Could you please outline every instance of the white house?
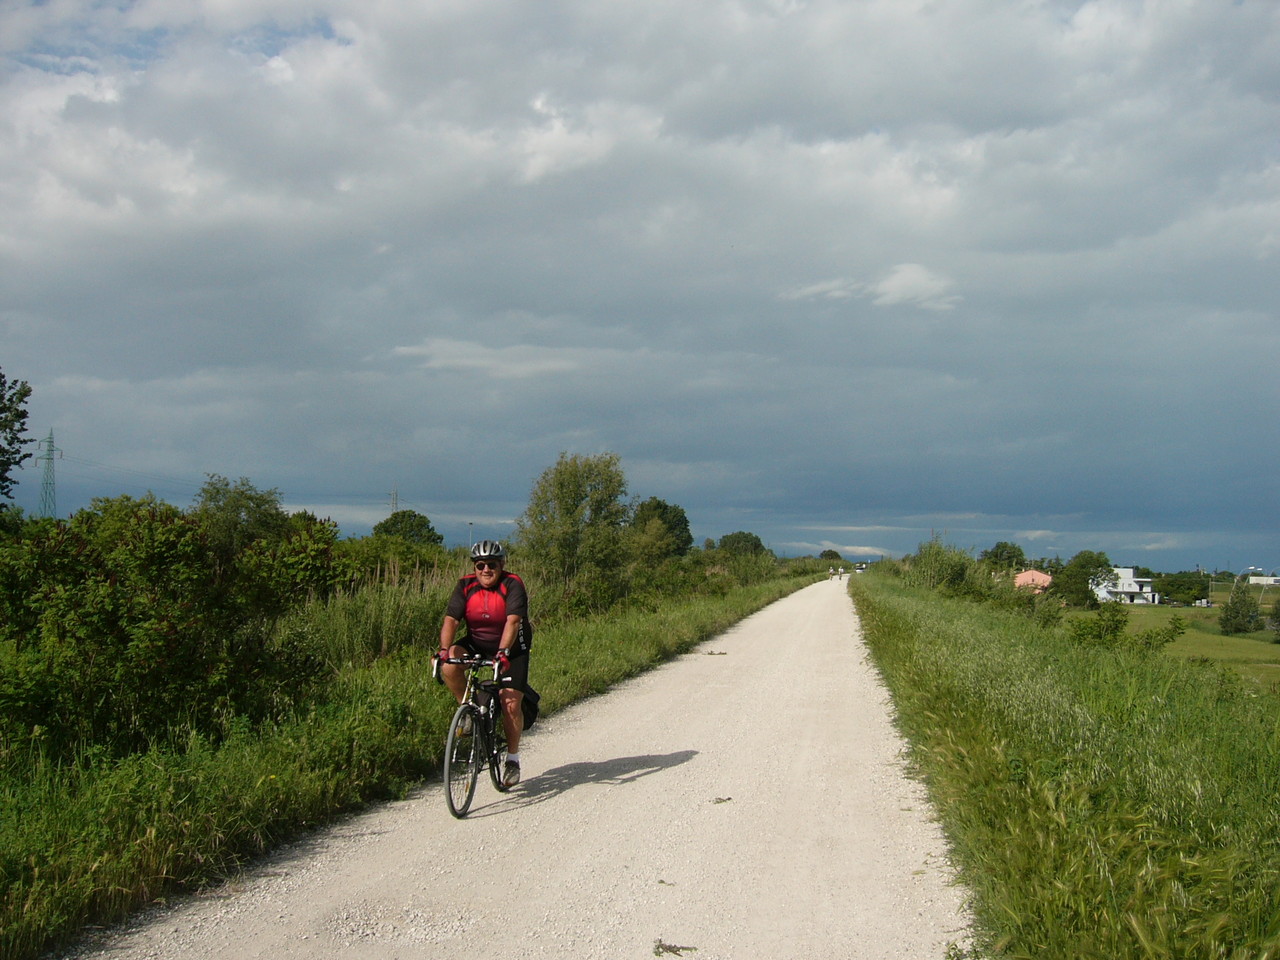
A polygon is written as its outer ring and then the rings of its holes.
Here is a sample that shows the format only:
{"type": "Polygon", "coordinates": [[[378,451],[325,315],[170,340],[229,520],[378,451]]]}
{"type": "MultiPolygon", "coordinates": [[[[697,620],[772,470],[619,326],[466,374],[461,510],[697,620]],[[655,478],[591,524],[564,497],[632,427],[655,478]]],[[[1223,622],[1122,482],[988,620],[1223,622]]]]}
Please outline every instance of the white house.
{"type": "Polygon", "coordinates": [[[1093,585],[1094,592],[1100,602],[1117,601],[1127,603],[1159,604],[1159,595],[1152,590],[1152,579],[1135,577],[1135,568],[1113,567],[1114,581],[1110,584],[1093,585]]]}

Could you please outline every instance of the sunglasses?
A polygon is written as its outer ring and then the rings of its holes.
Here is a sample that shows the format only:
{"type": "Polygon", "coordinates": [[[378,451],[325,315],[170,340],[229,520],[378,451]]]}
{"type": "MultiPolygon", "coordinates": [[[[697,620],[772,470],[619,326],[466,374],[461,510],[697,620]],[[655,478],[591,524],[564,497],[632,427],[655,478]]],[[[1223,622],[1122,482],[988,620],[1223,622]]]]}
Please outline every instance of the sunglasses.
{"type": "Polygon", "coordinates": [[[482,561],[477,561],[473,563],[476,570],[486,570],[491,569],[496,570],[500,569],[500,562],[482,561]]]}

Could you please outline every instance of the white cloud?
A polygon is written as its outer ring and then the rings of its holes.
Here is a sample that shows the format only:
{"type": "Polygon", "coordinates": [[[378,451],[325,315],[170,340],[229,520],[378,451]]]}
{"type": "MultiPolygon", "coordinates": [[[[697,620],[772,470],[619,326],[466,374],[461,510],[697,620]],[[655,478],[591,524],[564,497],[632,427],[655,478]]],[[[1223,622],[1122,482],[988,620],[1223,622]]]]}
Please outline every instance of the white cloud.
{"type": "Polygon", "coordinates": [[[530,105],[540,120],[538,124],[525,129],[519,136],[520,150],[524,156],[523,179],[532,183],[550,175],[564,173],[603,161],[621,141],[631,140],[648,141],[657,135],[661,125],[660,119],[649,115],[643,110],[606,103],[594,103],[587,106],[580,120],[573,120],[564,108],[555,105],[546,94],[539,94],[530,105]]]}
{"type": "Polygon", "coordinates": [[[876,306],[890,306],[902,304],[914,305],[924,309],[942,311],[954,309],[962,298],[950,292],[954,285],[951,280],[919,264],[905,263],[896,266],[883,278],[870,286],[876,306]]]}
{"type": "Polygon", "coordinates": [[[861,295],[866,285],[859,281],[842,278],[836,278],[815,283],[780,294],[780,300],[848,300],[861,295]]]}
{"type": "Polygon", "coordinates": [[[828,540],[814,542],[799,540],[774,545],[775,551],[789,555],[806,555],[815,556],[826,550],[835,550],[847,561],[856,558],[867,558],[878,559],[882,557],[893,557],[902,555],[900,551],[893,551],[883,547],[862,545],[843,544],[828,540]]]}
{"type": "Polygon", "coordinates": [[[1056,531],[1039,529],[1041,530],[1022,530],[1017,532],[1016,535],[1019,539],[1034,542],[1057,539],[1062,535],[1056,531]]]}
{"type": "Polygon", "coordinates": [[[905,263],[894,266],[879,280],[870,283],[850,278],[834,278],[804,285],[781,293],[778,299],[786,301],[845,301],[870,296],[876,306],[894,306],[904,304],[929,310],[942,311],[954,309],[962,300],[960,296],[950,292],[954,286],[951,280],[919,264],[905,263]]]}

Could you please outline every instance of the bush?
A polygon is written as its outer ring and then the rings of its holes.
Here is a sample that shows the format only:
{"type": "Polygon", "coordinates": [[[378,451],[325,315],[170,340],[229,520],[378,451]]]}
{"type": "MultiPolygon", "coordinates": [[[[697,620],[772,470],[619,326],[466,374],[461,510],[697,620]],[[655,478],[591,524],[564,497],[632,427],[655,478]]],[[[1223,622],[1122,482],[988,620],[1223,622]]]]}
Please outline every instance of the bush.
{"type": "Polygon", "coordinates": [[[915,555],[903,558],[904,579],[908,584],[932,590],[957,588],[964,584],[976,562],[965,553],[957,548],[944,544],[939,536],[935,535],[927,542],[920,544],[915,555]]]}
{"type": "Polygon", "coordinates": [[[96,744],[121,752],[146,749],[190,728],[217,735],[234,715],[260,719],[294,698],[316,675],[293,651],[267,648],[273,623],[288,607],[328,591],[333,579],[332,547],[336,532],[330,523],[310,522],[299,525],[291,537],[271,543],[250,542],[230,560],[213,548],[202,521],[154,498],[101,500],[66,523],[32,523],[23,537],[0,548],[0,609],[5,615],[0,639],[9,642],[0,664],[0,738],[23,741],[40,727],[48,749],[64,755],[78,744],[96,744]]]}
{"type": "Polygon", "coordinates": [[[1121,602],[1102,603],[1093,617],[1081,618],[1071,622],[1069,631],[1075,641],[1085,646],[1100,647],[1126,647],[1134,651],[1147,652],[1157,650],[1172,642],[1186,630],[1186,623],[1181,617],[1173,616],[1165,628],[1152,628],[1132,635],[1126,632],[1130,613],[1121,602]]]}
{"type": "Polygon", "coordinates": [[[1222,634],[1227,636],[1236,634],[1249,633],[1262,629],[1263,624],[1258,601],[1250,593],[1247,588],[1242,588],[1236,583],[1219,617],[1219,624],[1222,634]]]}
{"type": "Polygon", "coordinates": [[[423,577],[431,578],[439,575],[441,570],[460,569],[465,560],[465,547],[463,557],[438,545],[411,542],[401,537],[376,534],[366,537],[341,541],[335,545],[335,555],[348,576],[348,582],[352,585],[373,581],[386,582],[395,585],[414,582],[423,577]]]}

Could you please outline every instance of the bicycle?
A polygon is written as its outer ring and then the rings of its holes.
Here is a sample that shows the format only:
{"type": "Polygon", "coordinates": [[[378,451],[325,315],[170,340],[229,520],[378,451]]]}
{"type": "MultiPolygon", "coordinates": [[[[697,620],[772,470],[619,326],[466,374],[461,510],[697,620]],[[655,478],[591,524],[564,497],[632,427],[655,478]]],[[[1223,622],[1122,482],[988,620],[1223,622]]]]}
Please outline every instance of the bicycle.
{"type": "Polygon", "coordinates": [[[446,799],[450,813],[456,818],[464,817],[471,806],[481,766],[487,763],[493,786],[502,794],[512,789],[503,783],[503,767],[507,754],[507,743],[498,691],[496,660],[482,657],[446,658],[436,657],[437,666],[442,663],[464,666],[466,671],[467,681],[463,699],[452,718],[446,743],[443,771],[446,799]],[[493,670],[489,679],[482,678],[479,673],[486,668],[493,670]]]}

